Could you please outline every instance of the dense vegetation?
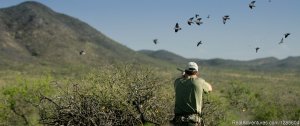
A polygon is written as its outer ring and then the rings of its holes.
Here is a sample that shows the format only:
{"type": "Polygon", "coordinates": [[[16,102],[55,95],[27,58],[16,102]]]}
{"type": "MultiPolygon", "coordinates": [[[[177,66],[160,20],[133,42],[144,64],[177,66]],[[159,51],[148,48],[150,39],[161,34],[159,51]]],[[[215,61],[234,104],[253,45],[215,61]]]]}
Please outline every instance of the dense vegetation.
{"type": "MultiPolygon", "coordinates": [[[[1,86],[0,105],[0,119],[1,125],[76,125],[80,124],[85,125],[153,125],[157,124],[162,125],[167,124],[173,117],[174,98],[173,81],[180,74],[175,70],[161,71],[161,69],[148,66],[142,66],[117,64],[99,67],[95,69],[85,67],[77,68],[78,71],[69,72],[57,70],[55,74],[49,72],[45,72],[41,75],[37,75],[38,70],[29,74],[12,71],[1,77],[2,82],[1,86]],[[80,71],[85,71],[80,74],[73,76],[74,72],[80,73],[80,71]],[[66,75],[54,76],[60,72],[66,75]]],[[[215,91],[210,94],[204,96],[204,120],[207,125],[222,125],[226,126],[231,125],[233,120],[299,120],[300,109],[299,92],[299,80],[297,77],[300,73],[278,73],[245,71],[230,69],[218,69],[206,67],[202,67],[202,72],[201,76],[213,85],[215,91]]]]}

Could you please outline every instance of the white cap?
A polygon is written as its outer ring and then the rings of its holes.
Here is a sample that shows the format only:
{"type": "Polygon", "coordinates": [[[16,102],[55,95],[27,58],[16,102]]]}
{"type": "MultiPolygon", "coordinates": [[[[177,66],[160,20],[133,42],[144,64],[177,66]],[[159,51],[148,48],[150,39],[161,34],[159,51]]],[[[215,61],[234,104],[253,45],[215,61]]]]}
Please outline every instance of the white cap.
{"type": "Polygon", "coordinates": [[[194,62],[189,62],[186,68],[186,70],[193,71],[193,70],[198,71],[198,65],[194,62]]]}

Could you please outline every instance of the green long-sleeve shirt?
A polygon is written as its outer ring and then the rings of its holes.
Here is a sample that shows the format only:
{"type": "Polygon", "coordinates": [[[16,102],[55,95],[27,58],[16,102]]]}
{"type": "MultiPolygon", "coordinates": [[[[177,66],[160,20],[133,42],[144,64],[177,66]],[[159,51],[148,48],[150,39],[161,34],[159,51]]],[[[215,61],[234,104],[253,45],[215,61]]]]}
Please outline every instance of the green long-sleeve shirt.
{"type": "Polygon", "coordinates": [[[180,78],[176,79],[174,83],[175,91],[175,114],[188,114],[201,113],[202,101],[202,95],[203,91],[206,92],[210,91],[209,90],[209,85],[204,79],[200,78],[193,78],[190,77],[186,78],[180,78]]]}

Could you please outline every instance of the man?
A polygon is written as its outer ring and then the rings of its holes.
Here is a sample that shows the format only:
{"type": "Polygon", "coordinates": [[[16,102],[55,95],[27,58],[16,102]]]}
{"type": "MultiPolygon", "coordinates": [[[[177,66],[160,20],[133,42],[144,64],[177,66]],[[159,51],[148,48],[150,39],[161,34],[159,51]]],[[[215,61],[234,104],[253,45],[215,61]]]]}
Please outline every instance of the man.
{"type": "Polygon", "coordinates": [[[189,62],[182,77],[176,79],[174,83],[175,91],[175,117],[173,121],[173,123],[177,126],[200,126],[201,118],[200,118],[202,103],[202,96],[203,92],[208,92],[212,91],[212,86],[203,79],[197,76],[198,75],[199,75],[198,69],[198,65],[194,62],[189,62]]]}

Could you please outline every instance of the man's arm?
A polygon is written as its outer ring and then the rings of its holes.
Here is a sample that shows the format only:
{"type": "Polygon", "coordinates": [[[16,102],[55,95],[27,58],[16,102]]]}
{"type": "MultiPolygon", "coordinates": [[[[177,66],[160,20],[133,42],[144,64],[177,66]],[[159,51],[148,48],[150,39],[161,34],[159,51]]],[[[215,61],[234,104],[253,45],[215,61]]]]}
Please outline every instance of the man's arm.
{"type": "Polygon", "coordinates": [[[212,87],[211,84],[210,84],[204,80],[203,85],[204,85],[203,90],[206,92],[211,92],[212,91],[212,87]]]}

